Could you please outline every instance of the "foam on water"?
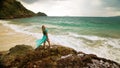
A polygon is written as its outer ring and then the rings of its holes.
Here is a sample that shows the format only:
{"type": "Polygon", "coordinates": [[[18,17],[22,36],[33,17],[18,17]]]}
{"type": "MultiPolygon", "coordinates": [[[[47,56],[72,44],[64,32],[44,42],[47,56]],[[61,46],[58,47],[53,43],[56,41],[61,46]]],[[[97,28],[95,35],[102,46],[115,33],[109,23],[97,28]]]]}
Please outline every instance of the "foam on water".
{"type": "Polygon", "coordinates": [[[74,37],[80,37],[78,38],[82,37],[90,40],[103,40],[104,38],[96,36],[92,36],[80,35],[70,32],[69,31],[69,35],[70,35],[74,37]]]}
{"type": "MultiPolygon", "coordinates": [[[[59,35],[49,34],[50,42],[51,40],[52,44],[62,45],[65,46],[73,48],[78,51],[82,51],[86,53],[90,53],[95,54],[98,56],[110,59],[116,61],[120,63],[120,39],[111,38],[107,38],[95,36],[82,35],[70,32],[68,32],[68,34],[63,35],[59,35]]],[[[38,39],[42,38],[42,33],[36,32],[37,33],[33,32],[28,31],[31,30],[38,26],[38,25],[31,24],[33,25],[31,26],[30,26],[23,28],[23,26],[12,24],[8,22],[10,21],[0,21],[0,23],[1,23],[5,26],[9,27],[17,32],[28,34],[33,36],[34,37],[38,39]]],[[[47,25],[48,28],[58,28],[58,27],[50,25],[47,25]]]]}

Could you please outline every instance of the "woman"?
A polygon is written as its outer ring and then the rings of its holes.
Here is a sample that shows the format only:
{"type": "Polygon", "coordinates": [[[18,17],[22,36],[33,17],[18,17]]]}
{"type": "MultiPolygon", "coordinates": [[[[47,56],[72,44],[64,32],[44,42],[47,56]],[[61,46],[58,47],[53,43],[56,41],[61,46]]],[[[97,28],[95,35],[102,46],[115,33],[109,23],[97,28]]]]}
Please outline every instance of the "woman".
{"type": "Polygon", "coordinates": [[[43,35],[42,39],[39,39],[35,42],[37,43],[37,47],[38,47],[43,43],[44,48],[46,45],[45,45],[47,40],[49,47],[50,49],[50,42],[48,37],[48,33],[46,28],[43,24],[42,26],[42,31],[43,35]]]}
{"type": "Polygon", "coordinates": [[[45,48],[45,44],[47,40],[49,46],[50,48],[50,42],[48,37],[48,33],[46,28],[43,24],[42,26],[42,30],[43,36],[46,36],[46,39],[43,44],[45,48]]]}

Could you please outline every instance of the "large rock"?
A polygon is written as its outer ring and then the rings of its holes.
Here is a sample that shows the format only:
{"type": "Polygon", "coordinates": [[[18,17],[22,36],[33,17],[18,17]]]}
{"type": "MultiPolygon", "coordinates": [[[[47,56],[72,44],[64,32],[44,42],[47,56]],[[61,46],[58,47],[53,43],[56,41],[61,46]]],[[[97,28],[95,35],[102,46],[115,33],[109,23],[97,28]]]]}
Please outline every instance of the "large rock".
{"type": "MultiPolygon", "coordinates": [[[[0,0],[0,19],[8,19],[17,18],[21,18],[28,17],[35,16],[37,15],[33,12],[27,9],[19,2],[15,0],[0,0]]],[[[42,15],[43,15],[43,14],[39,14],[42,15]]],[[[46,14],[44,14],[44,15],[45,15],[46,14]]]]}
{"type": "Polygon", "coordinates": [[[32,52],[34,50],[31,46],[25,45],[16,45],[16,46],[11,48],[10,50],[6,52],[2,52],[1,54],[2,54],[0,57],[0,66],[7,67],[15,67],[20,65],[18,64],[22,63],[20,62],[24,60],[21,60],[25,57],[28,52],[32,52]]]}
{"type": "Polygon", "coordinates": [[[98,57],[96,55],[92,54],[86,54],[82,52],[76,52],[74,49],[70,48],[57,45],[52,45],[52,48],[45,48],[42,46],[41,46],[38,48],[34,50],[33,49],[32,47],[23,45],[18,45],[14,47],[9,50],[9,52],[1,53],[0,56],[1,54],[0,61],[0,66],[5,67],[5,68],[8,67],[15,68],[13,67],[18,68],[49,68],[47,67],[52,68],[120,68],[120,64],[117,63],[113,61],[98,57]]]}

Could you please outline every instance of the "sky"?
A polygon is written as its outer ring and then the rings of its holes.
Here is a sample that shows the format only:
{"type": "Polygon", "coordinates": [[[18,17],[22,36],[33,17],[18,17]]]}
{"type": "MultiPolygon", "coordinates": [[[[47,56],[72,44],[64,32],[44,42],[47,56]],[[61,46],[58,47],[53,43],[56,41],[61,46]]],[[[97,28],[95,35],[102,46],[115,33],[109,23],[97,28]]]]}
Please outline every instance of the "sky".
{"type": "Polygon", "coordinates": [[[120,5],[120,0],[19,0],[26,8],[36,13],[39,12],[43,12],[47,14],[49,16],[119,16],[120,14],[120,7],[119,9],[120,5]]]}

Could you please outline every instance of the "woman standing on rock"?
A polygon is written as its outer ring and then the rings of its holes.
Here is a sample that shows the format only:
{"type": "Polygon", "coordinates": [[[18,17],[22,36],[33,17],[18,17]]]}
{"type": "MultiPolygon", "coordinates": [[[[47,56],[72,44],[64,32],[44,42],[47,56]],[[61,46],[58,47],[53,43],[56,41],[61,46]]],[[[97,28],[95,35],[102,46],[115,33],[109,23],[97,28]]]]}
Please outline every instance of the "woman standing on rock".
{"type": "Polygon", "coordinates": [[[49,47],[50,49],[50,43],[48,35],[48,32],[45,26],[43,24],[42,26],[42,31],[43,35],[42,39],[39,39],[35,42],[37,43],[37,47],[38,47],[43,43],[44,48],[46,45],[45,45],[47,40],[49,47]]]}

